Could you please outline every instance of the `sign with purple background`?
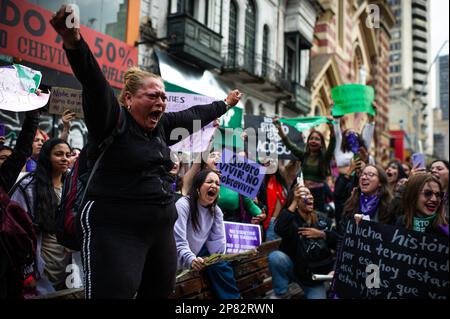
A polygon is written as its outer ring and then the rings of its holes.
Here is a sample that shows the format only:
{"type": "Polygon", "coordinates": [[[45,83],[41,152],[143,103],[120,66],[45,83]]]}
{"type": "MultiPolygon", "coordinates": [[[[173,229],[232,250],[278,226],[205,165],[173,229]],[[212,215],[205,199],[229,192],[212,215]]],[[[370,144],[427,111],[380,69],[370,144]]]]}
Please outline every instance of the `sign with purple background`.
{"type": "Polygon", "coordinates": [[[221,186],[226,187],[252,199],[256,198],[258,192],[265,175],[265,167],[255,162],[237,155],[233,152],[223,148],[221,162],[216,164],[217,169],[221,172],[221,186]]]}
{"type": "Polygon", "coordinates": [[[224,221],[224,225],[226,238],[226,254],[233,254],[242,253],[251,250],[255,249],[261,245],[261,230],[259,225],[228,222],[224,221]]]}

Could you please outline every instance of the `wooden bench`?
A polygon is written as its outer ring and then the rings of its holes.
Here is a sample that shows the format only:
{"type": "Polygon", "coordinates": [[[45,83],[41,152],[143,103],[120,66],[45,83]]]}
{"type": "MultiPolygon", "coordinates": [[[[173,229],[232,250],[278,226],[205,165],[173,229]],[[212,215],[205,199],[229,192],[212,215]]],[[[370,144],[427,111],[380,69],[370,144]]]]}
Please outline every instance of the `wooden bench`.
{"type": "MultiPolygon", "coordinates": [[[[268,255],[279,247],[281,240],[277,240],[263,243],[258,249],[257,254],[242,260],[230,262],[234,269],[234,273],[241,296],[245,299],[258,299],[267,298],[272,290],[272,280],[270,271],[268,267],[268,255]]],[[[192,271],[178,278],[177,278],[175,290],[169,297],[169,299],[214,299],[215,297],[210,288],[209,280],[204,272],[198,272],[192,271]]],[[[84,299],[84,288],[78,289],[65,289],[52,294],[45,295],[37,297],[39,299],[84,299]]],[[[297,299],[302,297],[302,293],[301,289],[294,290],[295,292],[291,298],[297,299]]]]}
{"type": "MultiPolygon", "coordinates": [[[[272,251],[277,250],[281,240],[277,240],[263,243],[258,249],[258,253],[254,256],[238,261],[231,261],[234,271],[234,275],[236,279],[238,288],[243,299],[257,299],[266,298],[268,293],[272,290],[272,280],[270,271],[268,267],[268,256],[272,251]]],[[[211,291],[209,281],[205,273],[201,272],[190,272],[183,276],[177,279],[175,290],[169,297],[171,299],[214,299],[215,297],[211,291]]]]}

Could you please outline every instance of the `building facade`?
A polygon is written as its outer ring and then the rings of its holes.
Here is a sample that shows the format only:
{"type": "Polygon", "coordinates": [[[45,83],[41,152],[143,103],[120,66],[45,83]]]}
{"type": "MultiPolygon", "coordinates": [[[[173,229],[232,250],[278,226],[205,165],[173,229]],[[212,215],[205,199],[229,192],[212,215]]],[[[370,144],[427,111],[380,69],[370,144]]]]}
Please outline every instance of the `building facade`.
{"type": "Polygon", "coordinates": [[[404,151],[405,155],[415,152],[424,152],[431,155],[433,151],[433,144],[429,137],[433,128],[432,113],[428,93],[428,85],[430,44],[429,0],[388,0],[396,19],[396,23],[392,30],[390,61],[390,81],[391,113],[396,114],[390,118],[389,124],[390,130],[404,130],[404,135],[407,139],[404,144],[408,146],[404,151]]]}
{"type": "Polygon", "coordinates": [[[434,158],[449,160],[449,113],[449,94],[448,96],[449,88],[449,55],[444,56],[440,56],[438,62],[438,66],[436,74],[437,78],[437,107],[433,110],[434,130],[433,139],[434,137],[434,158]]]}
{"type": "MultiPolygon", "coordinates": [[[[141,25],[140,66],[157,71],[158,62],[158,54],[167,54],[169,58],[181,63],[176,71],[183,71],[184,66],[192,73],[197,73],[205,79],[211,77],[230,89],[237,88],[244,93],[242,101],[245,114],[296,116],[309,114],[310,108],[310,90],[309,85],[310,49],[312,45],[316,18],[322,9],[316,1],[308,0],[286,0],[282,1],[264,0],[181,0],[175,1],[151,0],[141,0],[141,25]]],[[[176,78],[159,70],[166,81],[177,81],[176,78]]]]}
{"type": "MultiPolygon", "coordinates": [[[[331,89],[335,86],[350,83],[356,83],[370,85],[374,87],[376,93],[375,97],[378,107],[377,125],[371,152],[380,163],[385,163],[389,157],[389,135],[386,134],[387,130],[389,97],[387,93],[389,89],[388,75],[390,30],[395,21],[386,1],[340,1],[324,0],[320,2],[325,10],[316,22],[314,44],[312,51],[312,106],[311,115],[322,115],[331,114],[331,89]]],[[[356,114],[350,117],[349,125],[360,130],[366,120],[365,115],[356,114]]]]}

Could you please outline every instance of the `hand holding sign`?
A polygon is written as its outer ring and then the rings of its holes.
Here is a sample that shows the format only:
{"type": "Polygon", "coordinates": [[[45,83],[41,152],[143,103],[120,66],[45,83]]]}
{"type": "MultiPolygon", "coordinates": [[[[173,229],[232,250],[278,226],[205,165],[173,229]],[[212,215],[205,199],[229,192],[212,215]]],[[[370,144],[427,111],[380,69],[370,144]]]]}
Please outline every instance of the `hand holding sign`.
{"type": "Polygon", "coordinates": [[[80,34],[79,23],[77,25],[77,21],[79,21],[79,17],[76,13],[75,9],[68,5],[62,5],[59,10],[59,11],[55,13],[50,21],[50,23],[58,34],[62,37],[64,45],[67,49],[72,49],[76,48],[81,38],[80,34]],[[68,23],[73,19],[75,23],[68,23]]]}

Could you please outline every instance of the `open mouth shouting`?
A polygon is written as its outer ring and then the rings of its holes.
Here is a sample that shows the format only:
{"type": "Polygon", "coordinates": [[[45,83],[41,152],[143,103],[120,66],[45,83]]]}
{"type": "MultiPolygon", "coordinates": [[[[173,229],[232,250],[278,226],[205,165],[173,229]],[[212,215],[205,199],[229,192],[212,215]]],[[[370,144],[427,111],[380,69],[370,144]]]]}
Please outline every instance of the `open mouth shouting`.
{"type": "Polygon", "coordinates": [[[430,215],[434,214],[439,206],[437,202],[429,201],[424,204],[425,208],[430,215]]]}
{"type": "Polygon", "coordinates": [[[153,126],[155,126],[157,125],[159,121],[162,116],[163,112],[161,111],[152,111],[151,113],[150,111],[149,117],[150,121],[153,126]]]}
{"type": "Polygon", "coordinates": [[[218,189],[216,188],[210,188],[207,192],[207,197],[208,201],[214,201],[217,197],[218,193],[218,189]]]}

